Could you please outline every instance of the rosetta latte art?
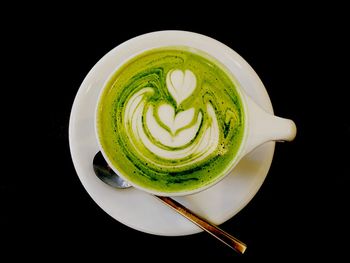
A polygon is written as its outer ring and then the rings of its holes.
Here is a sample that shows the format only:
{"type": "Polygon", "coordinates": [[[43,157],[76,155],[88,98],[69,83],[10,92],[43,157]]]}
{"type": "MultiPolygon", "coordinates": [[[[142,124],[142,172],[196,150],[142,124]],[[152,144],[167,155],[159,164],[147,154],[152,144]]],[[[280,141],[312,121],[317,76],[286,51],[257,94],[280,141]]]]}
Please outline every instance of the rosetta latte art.
{"type": "Polygon", "coordinates": [[[154,191],[170,192],[175,191],[187,191],[207,184],[221,176],[229,167],[241,143],[243,134],[243,116],[241,103],[233,82],[216,64],[199,55],[181,49],[177,50],[165,49],[147,53],[133,59],[113,76],[101,97],[98,118],[99,135],[102,146],[109,159],[127,179],[154,191]]]}
{"type": "MultiPolygon", "coordinates": [[[[126,104],[124,120],[125,129],[129,131],[133,136],[130,136],[132,145],[141,157],[143,148],[139,146],[140,143],[152,152],[162,159],[181,161],[174,165],[173,162],[162,162],[146,158],[147,162],[166,168],[183,167],[194,163],[204,159],[212,153],[218,147],[219,139],[219,129],[214,109],[209,101],[206,105],[207,119],[203,121],[201,108],[195,113],[195,108],[191,108],[180,112],[175,115],[175,111],[174,107],[165,102],[160,103],[156,112],[153,106],[148,104],[148,98],[151,98],[155,91],[151,88],[145,87],[133,95],[126,104]],[[199,129],[204,129],[200,133],[199,129]],[[149,130],[148,134],[145,130],[149,130]],[[197,120],[193,121],[194,117],[197,120]]],[[[196,86],[196,76],[190,71],[172,70],[168,74],[166,83],[168,90],[178,104],[191,95],[196,86]]]]}

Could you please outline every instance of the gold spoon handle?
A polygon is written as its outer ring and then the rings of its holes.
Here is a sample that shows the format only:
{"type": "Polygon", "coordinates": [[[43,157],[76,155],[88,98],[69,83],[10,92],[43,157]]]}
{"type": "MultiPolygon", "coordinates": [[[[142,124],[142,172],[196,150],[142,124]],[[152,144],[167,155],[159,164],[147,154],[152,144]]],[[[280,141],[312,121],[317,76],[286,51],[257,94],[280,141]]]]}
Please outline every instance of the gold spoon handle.
{"type": "Polygon", "coordinates": [[[238,252],[242,254],[244,253],[247,247],[244,243],[218,227],[208,222],[202,218],[196,215],[191,211],[176,201],[168,197],[155,196],[164,203],[182,215],[202,229],[216,238],[231,248],[238,252]]]}

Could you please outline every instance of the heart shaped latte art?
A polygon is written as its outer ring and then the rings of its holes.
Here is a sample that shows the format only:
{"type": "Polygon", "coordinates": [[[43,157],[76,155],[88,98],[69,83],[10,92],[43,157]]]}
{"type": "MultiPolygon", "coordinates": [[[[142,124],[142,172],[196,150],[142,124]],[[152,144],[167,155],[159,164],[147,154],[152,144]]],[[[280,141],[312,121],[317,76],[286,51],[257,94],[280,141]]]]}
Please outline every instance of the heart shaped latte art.
{"type": "Polygon", "coordinates": [[[175,135],[176,131],[190,124],[194,117],[195,111],[194,107],[179,113],[175,115],[175,111],[174,107],[169,104],[163,104],[158,107],[158,115],[163,124],[167,126],[173,135],[175,135]]]}
{"type": "Polygon", "coordinates": [[[196,87],[196,78],[192,71],[188,70],[183,71],[178,69],[177,69],[170,71],[167,76],[166,83],[168,90],[174,99],[177,103],[178,106],[192,94],[196,87]]]}
{"type": "Polygon", "coordinates": [[[163,145],[170,147],[180,147],[185,145],[191,142],[195,137],[197,133],[202,122],[202,114],[200,111],[198,114],[194,125],[190,125],[195,117],[195,110],[194,108],[178,113],[175,117],[175,110],[171,105],[167,104],[163,104],[158,107],[158,115],[160,120],[166,128],[162,127],[160,123],[159,124],[154,116],[153,106],[150,106],[147,111],[146,118],[146,125],[152,136],[163,145]]]}

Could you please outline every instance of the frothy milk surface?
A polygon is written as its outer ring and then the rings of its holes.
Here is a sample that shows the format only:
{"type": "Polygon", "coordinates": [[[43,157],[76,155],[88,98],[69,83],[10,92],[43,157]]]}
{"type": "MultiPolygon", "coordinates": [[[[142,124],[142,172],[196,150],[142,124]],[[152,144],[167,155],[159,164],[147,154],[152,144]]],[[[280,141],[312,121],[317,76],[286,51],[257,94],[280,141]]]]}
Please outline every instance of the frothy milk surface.
{"type": "Polygon", "coordinates": [[[230,167],[242,142],[244,130],[244,116],[242,103],[239,97],[233,80],[218,62],[199,51],[182,47],[170,47],[151,50],[137,56],[125,64],[111,77],[99,101],[97,117],[97,123],[98,135],[102,146],[109,160],[128,180],[151,190],[171,193],[175,192],[190,191],[208,184],[222,176],[230,167]]]}

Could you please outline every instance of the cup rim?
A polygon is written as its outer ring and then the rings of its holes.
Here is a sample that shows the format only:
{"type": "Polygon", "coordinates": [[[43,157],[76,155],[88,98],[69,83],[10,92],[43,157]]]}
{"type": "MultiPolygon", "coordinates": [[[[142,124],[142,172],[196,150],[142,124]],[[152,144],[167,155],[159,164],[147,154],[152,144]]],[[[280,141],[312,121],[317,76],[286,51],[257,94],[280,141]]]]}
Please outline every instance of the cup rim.
{"type": "Polygon", "coordinates": [[[239,82],[228,68],[227,64],[222,61],[223,56],[227,58],[229,62],[234,63],[237,58],[243,59],[241,56],[229,47],[221,42],[208,36],[193,32],[177,30],[164,30],[162,31],[156,31],[140,35],[130,39],[120,44],[112,49],[121,52],[125,52],[129,55],[124,58],[118,65],[114,67],[104,81],[98,96],[95,109],[94,124],[95,135],[98,146],[109,167],[122,178],[130,183],[133,187],[151,194],[162,196],[184,196],[194,194],[205,190],[215,185],[225,178],[235,167],[243,156],[247,141],[249,127],[247,104],[245,94],[239,82]],[[216,60],[229,76],[234,83],[236,90],[239,95],[243,109],[244,119],[244,127],[242,140],[234,158],[231,161],[225,170],[210,183],[195,189],[173,192],[165,192],[157,191],[139,185],[127,179],[113,164],[104,150],[101,143],[97,124],[99,107],[101,99],[109,81],[120,68],[132,59],[145,52],[158,48],[171,47],[178,47],[182,46],[197,49],[207,54],[216,60]],[[170,44],[162,44],[162,40],[166,40],[167,37],[170,44]],[[154,45],[152,47],[141,47],[147,44],[143,40],[148,40],[147,45],[154,45]],[[216,54],[212,53],[216,47],[216,54]],[[217,58],[219,52],[222,56],[217,58]],[[186,44],[178,44],[183,41],[186,44]],[[140,47],[136,47],[138,43],[140,47]],[[204,46],[200,47],[202,43],[204,46]]]}

